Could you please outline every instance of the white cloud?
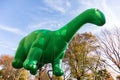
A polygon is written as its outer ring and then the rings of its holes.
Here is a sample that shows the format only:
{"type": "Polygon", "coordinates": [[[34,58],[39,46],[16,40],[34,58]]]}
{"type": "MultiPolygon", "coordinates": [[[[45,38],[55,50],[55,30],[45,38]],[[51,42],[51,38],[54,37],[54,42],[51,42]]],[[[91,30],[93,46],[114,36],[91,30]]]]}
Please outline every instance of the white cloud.
{"type": "Polygon", "coordinates": [[[67,9],[71,7],[71,3],[67,0],[44,0],[44,3],[49,7],[54,10],[58,11],[62,13],[65,13],[67,9]]]}
{"type": "Polygon", "coordinates": [[[4,54],[8,54],[13,55],[15,52],[17,48],[17,44],[15,42],[14,44],[11,42],[7,40],[2,41],[4,40],[0,40],[0,55],[4,54]],[[15,44],[16,44],[16,45],[15,46],[15,44]]]}
{"type": "Polygon", "coordinates": [[[66,6],[69,7],[71,7],[72,6],[70,2],[67,0],[66,2],[66,6]]]}
{"type": "Polygon", "coordinates": [[[51,20],[53,21],[48,20],[46,21],[40,22],[37,24],[33,25],[29,25],[28,28],[33,31],[33,30],[40,29],[45,29],[54,30],[59,29],[59,27],[63,26],[63,23],[58,21],[55,21],[51,20]]]}
{"type": "Polygon", "coordinates": [[[91,1],[89,1],[81,0],[80,3],[87,6],[91,6],[92,5],[91,1]]]}
{"type": "Polygon", "coordinates": [[[46,11],[44,12],[52,13],[53,11],[46,7],[42,7],[40,5],[37,9],[41,11],[46,11]]]}
{"type": "Polygon", "coordinates": [[[118,21],[119,21],[117,17],[113,11],[111,10],[110,6],[107,5],[106,1],[103,1],[102,4],[103,9],[105,13],[107,23],[106,21],[106,27],[110,27],[108,28],[118,26],[120,25],[118,21]]]}
{"type": "Polygon", "coordinates": [[[19,29],[18,28],[14,28],[1,25],[0,26],[0,30],[2,30],[14,33],[20,35],[25,35],[25,33],[19,29]]]}
{"type": "Polygon", "coordinates": [[[9,49],[15,51],[17,49],[15,48],[10,46],[10,45],[2,43],[1,45],[0,43],[0,47],[7,49],[9,49]]]}

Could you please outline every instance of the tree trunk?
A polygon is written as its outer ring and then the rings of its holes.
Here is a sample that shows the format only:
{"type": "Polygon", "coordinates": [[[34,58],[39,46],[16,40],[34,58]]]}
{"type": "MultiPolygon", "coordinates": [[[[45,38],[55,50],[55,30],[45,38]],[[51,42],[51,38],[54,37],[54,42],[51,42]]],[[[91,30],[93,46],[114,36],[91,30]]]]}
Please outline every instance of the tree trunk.
{"type": "Polygon", "coordinates": [[[77,80],[81,80],[82,79],[78,76],[77,75],[77,80]]]}
{"type": "Polygon", "coordinates": [[[41,69],[40,67],[39,72],[38,80],[41,80],[41,69]]]}

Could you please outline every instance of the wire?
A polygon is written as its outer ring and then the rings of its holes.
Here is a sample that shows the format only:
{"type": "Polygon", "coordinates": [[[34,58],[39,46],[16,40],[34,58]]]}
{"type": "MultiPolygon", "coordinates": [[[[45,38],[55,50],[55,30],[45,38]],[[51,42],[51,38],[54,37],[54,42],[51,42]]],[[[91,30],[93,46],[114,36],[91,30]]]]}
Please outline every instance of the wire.
{"type": "Polygon", "coordinates": [[[52,78],[49,73],[53,71],[54,70],[48,70],[47,73],[50,80],[52,80],[52,78]]]}

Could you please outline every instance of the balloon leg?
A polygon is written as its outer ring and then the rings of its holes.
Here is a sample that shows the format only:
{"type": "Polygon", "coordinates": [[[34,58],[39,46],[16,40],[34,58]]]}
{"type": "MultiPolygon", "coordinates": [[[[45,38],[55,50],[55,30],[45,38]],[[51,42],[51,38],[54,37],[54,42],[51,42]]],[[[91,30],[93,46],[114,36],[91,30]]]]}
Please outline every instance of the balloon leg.
{"type": "Polygon", "coordinates": [[[38,65],[37,65],[40,59],[42,53],[42,49],[35,47],[31,48],[31,49],[28,56],[27,57],[25,61],[23,66],[24,66],[25,69],[30,70],[30,73],[34,75],[36,74],[38,69],[38,65]]]}
{"type": "Polygon", "coordinates": [[[26,58],[27,55],[23,47],[24,45],[24,39],[22,39],[21,42],[20,42],[18,47],[16,53],[14,60],[12,62],[12,66],[15,68],[19,69],[23,67],[23,63],[26,58]]]}
{"type": "Polygon", "coordinates": [[[53,70],[53,74],[57,76],[62,76],[64,73],[61,67],[61,59],[57,59],[57,61],[56,59],[52,65],[53,70]]]}

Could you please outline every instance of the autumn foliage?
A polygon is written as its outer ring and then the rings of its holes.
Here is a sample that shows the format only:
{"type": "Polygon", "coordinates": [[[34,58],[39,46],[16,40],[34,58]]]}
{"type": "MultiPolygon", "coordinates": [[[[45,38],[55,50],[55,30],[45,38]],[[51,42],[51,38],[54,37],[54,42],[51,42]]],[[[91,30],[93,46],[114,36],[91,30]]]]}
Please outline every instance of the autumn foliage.
{"type": "Polygon", "coordinates": [[[1,79],[6,80],[27,80],[27,78],[28,72],[26,70],[22,69],[14,69],[11,64],[11,63],[13,59],[13,57],[8,55],[4,55],[0,56],[0,69],[1,67],[0,72],[0,80],[3,80],[1,79]]]}

